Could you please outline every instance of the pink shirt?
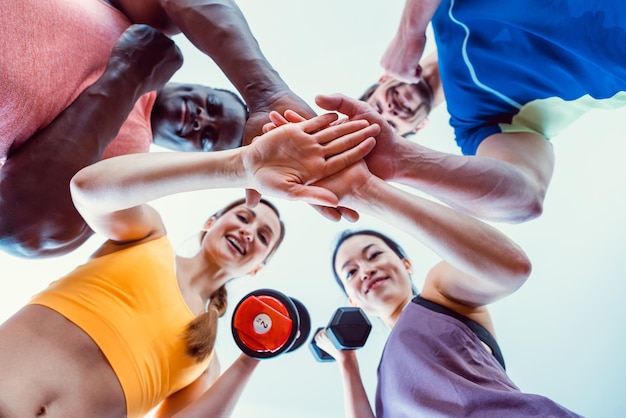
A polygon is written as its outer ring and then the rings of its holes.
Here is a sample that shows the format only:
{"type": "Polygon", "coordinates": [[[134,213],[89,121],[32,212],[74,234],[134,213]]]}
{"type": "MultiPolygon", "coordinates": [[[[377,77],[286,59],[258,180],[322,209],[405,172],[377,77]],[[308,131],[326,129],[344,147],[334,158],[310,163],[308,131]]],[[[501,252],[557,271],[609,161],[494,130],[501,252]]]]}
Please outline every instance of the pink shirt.
{"type": "MultiPolygon", "coordinates": [[[[131,23],[121,12],[101,0],[3,0],[3,9],[0,21],[0,140],[0,164],[4,163],[9,150],[19,147],[36,132],[46,126],[88,86],[92,84],[104,71],[112,49],[120,35],[131,23]]],[[[127,124],[121,129],[119,137],[105,151],[105,157],[133,152],[147,152],[152,139],[149,118],[155,94],[151,93],[150,97],[142,99],[135,108],[131,130],[134,134],[126,134],[127,124]]]]}

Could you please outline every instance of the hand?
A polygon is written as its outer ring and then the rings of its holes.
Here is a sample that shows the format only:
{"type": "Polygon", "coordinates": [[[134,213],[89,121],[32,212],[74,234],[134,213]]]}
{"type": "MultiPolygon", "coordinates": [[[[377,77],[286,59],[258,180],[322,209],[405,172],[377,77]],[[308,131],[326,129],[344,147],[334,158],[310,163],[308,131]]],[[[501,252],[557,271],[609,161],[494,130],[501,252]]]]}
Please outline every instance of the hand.
{"type": "MultiPolygon", "coordinates": [[[[338,222],[343,218],[351,222],[355,222],[359,220],[359,213],[351,209],[340,206],[334,208],[332,207],[316,205],[310,205],[318,212],[331,221],[338,222]]],[[[295,123],[305,121],[306,119],[297,113],[291,110],[287,110],[284,115],[282,115],[274,111],[270,112],[270,122],[263,126],[263,133],[268,132],[280,126],[290,123],[295,123]]],[[[248,194],[246,199],[257,198],[252,194],[248,194]]],[[[333,124],[344,123],[340,120],[336,120],[333,124]]],[[[256,193],[253,189],[252,192],[256,193]]]]}
{"type": "Polygon", "coordinates": [[[388,46],[380,62],[386,73],[398,80],[408,83],[417,83],[420,79],[422,69],[419,63],[423,54],[426,43],[426,37],[424,33],[416,34],[410,25],[403,22],[400,26],[394,37],[388,46]]]}
{"type": "MultiPolygon", "coordinates": [[[[316,343],[318,347],[333,357],[337,362],[342,363],[346,356],[348,350],[338,350],[329,338],[327,334],[326,329],[321,329],[314,337],[316,343]]],[[[354,352],[353,350],[350,351],[354,352]]]]}
{"type": "Polygon", "coordinates": [[[365,120],[372,124],[377,124],[381,128],[380,132],[376,137],[376,146],[365,158],[369,170],[375,175],[385,180],[392,180],[396,172],[396,168],[399,157],[394,152],[399,148],[395,145],[400,141],[405,141],[405,139],[394,133],[392,129],[378,112],[366,103],[340,94],[332,95],[318,95],[315,102],[322,108],[331,111],[336,111],[347,116],[349,121],[361,120],[365,120]]]}
{"type": "Polygon", "coordinates": [[[371,125],[365,121],[355,121],[334,126],[330,124],[338,119],[336,114],[325,114],[306,121],[288,124],[269,131],[254,141],[249,147],[245,147],[243,158],[244,166],[255,189],[259,191],[269,191],[272,195],[289,199],[300,199],[312,204],[336,207],[339,199],[331,192],[312,183],[337,173],[365,156],[375,145],[374,137],[379,131],[378,125],[371,125]]]}
{"type": "Polygon", "coordinates": [[[147,25],[132,25],[124,31],[116,43],[112,51],[107,70],[112,70],[123,72],[126,79],[137,79],[143,93],[160,89],[182,65],[183,59],[181,51],[171,39],[160,32],[147,25]]]}

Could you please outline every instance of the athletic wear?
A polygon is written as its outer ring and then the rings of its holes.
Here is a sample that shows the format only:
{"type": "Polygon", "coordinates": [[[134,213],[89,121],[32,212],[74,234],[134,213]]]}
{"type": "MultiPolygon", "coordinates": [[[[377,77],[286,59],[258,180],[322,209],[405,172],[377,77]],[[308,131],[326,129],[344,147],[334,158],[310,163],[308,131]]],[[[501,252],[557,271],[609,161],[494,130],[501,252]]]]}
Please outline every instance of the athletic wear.
{"type": "Polygon", "coordinates": [[[555,136],[577,118],[591,108],[616,108],[626,104],[626,7],[623,0],[588,1],[584,0],[509,0],[501,2],[490,0],[442,0],[432,20],[438,53],[440,74],[456,139],[464,154],[474,154],[481,141],[494,133],[520,131],[536,132],[548,138],[555,136]]]}
{"type": "Polygon", "coordinates": [[[490,334],[481,325],[442,306],[423,299],[418,296],[405,309],[392,331],[384,349],[378,371],[378,384],[376,396],[376,417],[381,418],[408,418],[425,417],[429,418],[474,417],[479,418],[580,417],[541,395],[522,393],[509,378],[496,355],[500,351],[494,339],[489,335],[484,342],[476,335],[490,334]],[[483,342],[491,346],[494,355],[486,349],[483,342]]]}
{"type": "Polygon", "coordinates": [[[52,283],[47,289],[34,297],[30,303],[47,306],[70,320],[91,337],[102,351],[119,379],[126,398],[128,417],[142,417],[168,396],[195,381],[208,366],[209,359],[199,363],[187,355],[182,337],[185,327],[195,316],[189,309],[180,293],[175,274],[175,259],[174,252],[167,238],[164,237],[93,259],[77,268],[65,277],[52,283]]]}
{"type": "MultiPolygon", "coordinates": [[[[77,98],[80,93],[98,79],[105,69],[116,41],[131,23],[120,11],[101,0],[3,0],[0,23],[0,116],[0,166],[5,162],[9,151],[17,148],[48,124],[77,98]]],[[[152,137],[149,111],[140,117],[135,114],[134,127],[126,133],[127,125],[123,126],[118,137],[105,152],[104,157],[130,153],[148,151],[152,137]],[[137,128],[137,120],[143,127],[137,128]]],[[[134,112],[151,107],[157,94],[151,93],[149,97],[142,98],[142,103],[136,106],[134,112]]]]}

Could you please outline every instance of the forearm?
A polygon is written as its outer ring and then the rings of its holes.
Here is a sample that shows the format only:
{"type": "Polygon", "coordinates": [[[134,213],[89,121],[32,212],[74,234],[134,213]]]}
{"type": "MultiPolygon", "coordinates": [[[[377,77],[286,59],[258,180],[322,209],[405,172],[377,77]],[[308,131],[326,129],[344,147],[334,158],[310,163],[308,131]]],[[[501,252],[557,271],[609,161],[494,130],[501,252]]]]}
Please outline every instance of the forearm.
{"type": "Polygon", "coordinates": [[[442,0],[406,0],[400,24],[403,29],[417,36],[424,36],[426,29],[439,5],[442,0]]]}
{"type": "Polygon", "coordinates": [[[197,190],[219,188],[246,187],[246,175],[241,156],[243,148],[209,153],[152,153],[127,155],[104,160],[80,170],[73,178],[71,184],[72,197],[79,211],[93,214],[111,213],[137,206],[168,195],[197,190]]]}
{"type": "Polygon", "coordinates": [[[340,369],[344,393],[344,410],[346,418],[363,418],[374,417],[366,392],[361,379],[356,353],[353,351],[346,354],[346,358],[340,363],[340,369]]]}
{"type": "Polygon", "coordinates": [[[540,212],[546,187],[541,187],[539,183],[517,166],[506,161],[489,157],[455,155],[432,150],[404,139],[394,151],[396,168],[394,176],[390,180],[410,186],[429,194],[454,208],[483,219],[494,221],[521,222],[536,216],[540,212]]]}
{"type": "Polygon", "coordinates": [[[169,16],[190,41],[199,49],[213,59],[241,94],[252,111],[257,110],[257,105],[262,106],[266,103],[268,98],[287,89],[286,85],[277,72],[271,66],[263,55],[258,43],[253,35],[245,18],[241,11],[233,1],[225,0],[163,0],[164,6],[169,16]]]}
{"type": "Polygon", "coordinates": [[[218,379],[201,397],[183,410],[174,416],[178,418],[182,418],[227,417],[231,415],[241,395],[253,372],[259,364],[259,360],[242,354],[218,379]]]}
{"type": "Polygon", "coordinates": [[[521,248],[498,230],[472,217],[445,206],[398,189],[373,176],[366,186],[360,188],[351,196],[341,201],[341,204],[390,223],[413,236],[454,267],[489,284],[517,282],[525,280],[530,272],[530,263],[521,248]]]}

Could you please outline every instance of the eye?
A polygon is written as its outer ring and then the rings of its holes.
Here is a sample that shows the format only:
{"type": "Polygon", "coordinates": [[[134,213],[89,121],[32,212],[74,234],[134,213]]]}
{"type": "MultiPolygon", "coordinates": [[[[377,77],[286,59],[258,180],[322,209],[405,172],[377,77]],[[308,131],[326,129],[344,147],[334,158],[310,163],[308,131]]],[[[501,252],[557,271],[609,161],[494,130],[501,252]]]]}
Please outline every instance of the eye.
{"type": "Polygon", "coordinates": [[[238,214],[236,215],[238,219],[238,220],[245,224],[249,223],[248,217],[242,214],[238,214]]]}
{"type": "Polygon", "coordinates": [[[356,271],[356,269],[351,269],[346,272],[346,278],[345,276],[346,281],[348,281],[355,275],[356,271]]]}
{"type": "Polygon", "coordinates": [[[381,253],[382,255],[382,251],[374,251],[369,255],[368,260],[373,260],[379,256],[381,253]]]}
{"type": "Polygon", "coordinates": [[[269,240],[268,236],[264,233],[259,233],[258,235],[259,239],[263,245],[267,246],[269,242],[269,240]]]}

